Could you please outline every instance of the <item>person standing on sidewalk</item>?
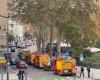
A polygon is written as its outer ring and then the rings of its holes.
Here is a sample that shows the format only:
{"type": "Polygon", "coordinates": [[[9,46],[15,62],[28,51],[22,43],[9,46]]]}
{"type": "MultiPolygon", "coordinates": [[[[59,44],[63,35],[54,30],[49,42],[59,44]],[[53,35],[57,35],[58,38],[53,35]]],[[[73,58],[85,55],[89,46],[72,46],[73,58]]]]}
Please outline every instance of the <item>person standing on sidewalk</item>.
{"type": "Polygon", "coordinates": [[[88,78],[90,78],[90,67],[88,65],[87,68],[88,78]]]}
{"type": "Polygon", "coordinates": [[[80,70],[80,78],[81,76],[82,74],[84,78],[84,67],[82,66],[80,70]]]}

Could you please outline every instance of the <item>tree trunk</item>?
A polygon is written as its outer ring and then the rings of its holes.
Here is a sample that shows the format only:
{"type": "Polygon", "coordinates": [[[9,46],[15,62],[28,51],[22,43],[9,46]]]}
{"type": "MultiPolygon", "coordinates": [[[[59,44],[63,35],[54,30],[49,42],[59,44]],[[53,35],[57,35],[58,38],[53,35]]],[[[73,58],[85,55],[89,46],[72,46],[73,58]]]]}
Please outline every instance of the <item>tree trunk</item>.
{"type": "Polygon", "coordinates": [[[40,53],[41,51],[41,41],[42,37],[41,26],[40,26],[39,30],[40,29],[36,34],[37,40],[36,39],[37,47],[37,52],[40,53]]]}
{"type": "Polygon", "coordinates": [[[45,33],[43,28],[42,31],[42,40],[41,38],[42,42],[42,53],[45,53],[45,41],[44,43],[45,39],[45,35],[44,37],[45,33]]]}
{"type": "Polygon", "coordinates": [[[37,37],[37,52],[40,53],[40,43],[41,45],[40,39],[41,38],[37,37]]]}
{"type": "Polygon", "coordinates": [[[58,29],[57,42],[57,50],[58,54],[56,54],[60,56],[61,54],[60,44],[61,40],[61,34],[62,30],[60,25],[58,28],[58,29]]]}
{"type": "Polygon", "coordinates": [[[49,51],[49,55],[52,56],[52,45],[53,33],[53,28],[54,27],[50,26],[50,42],[49,51]]]}

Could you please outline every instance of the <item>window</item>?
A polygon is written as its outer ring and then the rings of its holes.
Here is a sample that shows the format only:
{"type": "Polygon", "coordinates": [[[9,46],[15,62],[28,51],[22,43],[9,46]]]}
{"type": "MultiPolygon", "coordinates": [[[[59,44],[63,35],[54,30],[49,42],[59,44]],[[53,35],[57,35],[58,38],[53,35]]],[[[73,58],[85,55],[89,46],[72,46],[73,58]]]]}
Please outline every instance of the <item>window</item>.
{"type": "Polygon", "coordinates": [[[20,64],[27,64],[23,61],[20,61],[19,65],[20,64]]]}

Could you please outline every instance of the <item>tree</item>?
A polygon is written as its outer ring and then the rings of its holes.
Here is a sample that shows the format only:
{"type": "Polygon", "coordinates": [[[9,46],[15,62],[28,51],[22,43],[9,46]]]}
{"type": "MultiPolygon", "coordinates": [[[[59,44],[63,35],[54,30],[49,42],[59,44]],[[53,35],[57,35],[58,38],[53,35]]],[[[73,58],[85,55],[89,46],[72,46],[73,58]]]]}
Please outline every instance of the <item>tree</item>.
{"type": "Polygon", "coordinates": [[[15,13],[14,15],[16,20],[17,17],[19,19],[21,23],[28,24],[29,24],[34,28],[36,37],[37,37],[37,45],[39,50],[38,50],[40,53],[40,48],[41,42],[43,39],[42,40],[43,29],[45,29],[44,26],[43,21],[45,14],[46,11],[44,11],[45,9],[47,7],[43,7],[45,6],[43,2],[44,1],[36,0],[31,1],[27,0],[23,1],[25,0],[16,0],[15,4],[12,5],[15,7],[12,7],[11,12],[12,10],[14,14],[15,13]],[[43,8],[44,10],[42,10],[43,8]],[[15,5],[17,6],[14,6],[15,5]]]}
{"type": "Polygon", "coordinates": [[[44,32],[49,26],[50,30],[50,55],[53,55],[51,54],[52,48],[52,42],[53,34],[52,36],[53,30],[53,29],[55,26],[58,32],[58,53],[60,56],[60,47],[59,49],[60,42],[60,40],[62,36],[64,40],[65,38],[69,44],[70,43],[73,49],[77,49],[78,50],[79,48],[83,49],[85,47],[89,46],[91,40],[91,42],[94,42],[95,40],[95,35],[96,37],[95,30],[95,26],[94,22],[91,18],[92,14],[94,14],[96,9],[95,6],[96,6],[93,0],[16,0],[16,2],[17,3],[13,4],[12,10],[14,13],[15,17],[19,18],[19,20],[23,23],[27,24],[31,24],[35,31],[35,32],[37,39],[37,43],[39,51],[40,53],[40,48],[41,43],[44,43],[44,37],[42,36],[46,33],[44,32]],[[62,35],[63,33],[63,37],[62,35]]]}
{"type": "MultiPolygon", "coordinates": [[[[92,18],[95,22],[96,26],[97,40],[98,41],[99,41],[100,37],[100,4],[97,4],[97,9],[96,13],[92,16],[92,18]]],[[[97,42],[97,43],[98,43],[99,42],[97,42]]]]}
{"type": "MultiPolygon", "coordinates": [[[[72,48],[78,51],[84,49],[86,47],[90,46],[90,42],[94,43],[96,38],[96,33],[95,24],[93,20],[92,20],[90,16],[94,14],[96,10],[96,6],[94,2],[92,1],[94,0],[80,0],[82,1],[78,0],[76,0],[71,3],[74,5],[70,5],[70,8],[69,13],[70,13],[69,17],[70,17],[65,23],[65,28],[64,32],[67,42],[69,42],[71,44],[72,48]]],[[[80,53],[79,51],[78,53],[80,53]]]]}
{"type": "Polygon", "coordinates": [[[30,33],[27,31],[26,30],[24,34],[25,38],[30,38],[31,34],[30,36],[30,33]]]}

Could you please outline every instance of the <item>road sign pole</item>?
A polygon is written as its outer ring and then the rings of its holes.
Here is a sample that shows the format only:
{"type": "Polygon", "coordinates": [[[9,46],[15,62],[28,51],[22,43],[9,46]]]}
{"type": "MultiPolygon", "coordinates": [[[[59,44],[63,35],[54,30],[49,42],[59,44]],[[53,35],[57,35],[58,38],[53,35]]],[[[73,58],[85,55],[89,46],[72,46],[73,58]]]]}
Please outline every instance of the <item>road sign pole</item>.
{"type": "Polygon", "coordinates": [[[8,67],[9,58],[9,54],[8,41],[8,35],[9,29],[8,31],[9,27],[9,21],[8,23],[10,16],[9,18],[8,12],[7,10],[7,16],[4,16],[0,15],[0,17],[6,18],[7,20],[7,26],[6,24],[7,28],[6,36],[7,38],[6,37],[7,41],[7,62],[6,66],[7,76],[7,80],[9,80],[9,76],[8,67]]]}
{"type": "MultiPolygon", "coordinates": [[[[7,63],[6,69],[7,71],[7,80],[9,80],[9,72],[8,67],[9,57],[9,53],[8,40],[8,31],[9,27],[8,29],[9,25],[9,22],[8,21],[9,21],[7,17],[7,63]]],[[[8,16],[8,13],[7,14],[8,16]]]]}

